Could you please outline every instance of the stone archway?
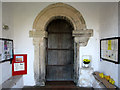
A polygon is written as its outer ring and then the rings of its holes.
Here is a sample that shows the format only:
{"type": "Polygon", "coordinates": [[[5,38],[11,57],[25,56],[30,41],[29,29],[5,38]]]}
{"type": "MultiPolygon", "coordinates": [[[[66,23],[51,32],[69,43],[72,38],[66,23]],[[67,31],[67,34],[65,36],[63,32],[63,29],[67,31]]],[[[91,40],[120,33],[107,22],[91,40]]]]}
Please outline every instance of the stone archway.
{"type": "Polygon", "coordinates": [[[50,5],[41,11],[36,18],[33,24],[33,30],[30,31],[29,34],[30,37],[33,37],[34,51],[34,76],[36,84],[37,85],[44,86],[45,84],[45,75],[46,71],[45,66],[45,60],[46,48],[45,50],[46,45],[45,41],[47,37],[46,26],[47,28],[48,23],[57,18],[60,18],[68,20],[72,25],[73,25],[74,29],[72,33],[72,35],[74,38],[74,82],[78,83],[79,73],[79,47],[82,46],[86,46],[88,42],[90,36],[91,37],[93,35],[93,31],[92,29],[88,29],[86,28],[86,24],[84,19],[80,12],[76,10],[76,9],[69,5],[62,3],[55,3],[50,5]]]}

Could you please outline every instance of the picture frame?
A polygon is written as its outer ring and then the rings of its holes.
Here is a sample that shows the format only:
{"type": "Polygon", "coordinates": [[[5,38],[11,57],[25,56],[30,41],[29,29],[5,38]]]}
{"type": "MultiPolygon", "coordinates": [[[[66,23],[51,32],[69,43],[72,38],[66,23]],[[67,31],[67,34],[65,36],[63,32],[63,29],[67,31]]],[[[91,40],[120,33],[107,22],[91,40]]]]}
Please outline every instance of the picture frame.
{"type": "Polygon", "coordinates": [[[13,50],[13,40],[11,39],[0,38],[0,63],[7,62],[5,61],[10,61],[11,64],[12,62],[14,53],[13,50]]]}
{"type": "Polygon", "coordinates": [[[120,64],[120,37],[111,37],[113,38],[109,38],[101,39],[100,42],[100,59],[111,62],[116,64],[120,64]]]}

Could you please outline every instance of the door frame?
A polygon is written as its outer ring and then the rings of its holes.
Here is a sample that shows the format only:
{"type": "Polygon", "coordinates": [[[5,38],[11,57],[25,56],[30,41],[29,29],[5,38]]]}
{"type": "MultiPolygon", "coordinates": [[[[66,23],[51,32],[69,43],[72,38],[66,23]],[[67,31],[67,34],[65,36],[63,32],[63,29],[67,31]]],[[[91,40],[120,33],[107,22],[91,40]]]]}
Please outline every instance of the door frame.
{"type": "Polygon", "coordinates": [[[61,3],[56,3],[48,6],[39,13],[35,20],[33,24],[33,28],[29,33],[29,37],[33,37],[34,53],[34,74],[35,84],[39,86],[45,86],[45,77],[46,71],[45,67],[46,49],[46,40],[47,36],[46,27],[50,21],[51,21],[56,18],[61,18],[67,20],[73,25],[74,29],[72,33],[72,35],[74,38],[74,81],[77,85],[78,84],[79,76],[79,68],[80,70],[79,61],[79,47],[82,46],[86,46],[90,37],[93,35],[93,30],[91,29],[86,29],[86,24],[84,19],[81,13],[77,10],[71,6],[67,4],[61,3]]]}

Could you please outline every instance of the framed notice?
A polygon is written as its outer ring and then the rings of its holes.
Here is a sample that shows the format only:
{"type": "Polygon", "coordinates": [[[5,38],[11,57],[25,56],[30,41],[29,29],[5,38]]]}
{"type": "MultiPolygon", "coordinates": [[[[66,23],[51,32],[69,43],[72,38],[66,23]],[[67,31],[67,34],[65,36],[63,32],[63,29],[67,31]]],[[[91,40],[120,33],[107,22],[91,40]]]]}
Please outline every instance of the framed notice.
{"type": "Polygon", "coordinates": [[[13,76],[18,75],[22,75],[27,74],[27,54],[15,54],[14,57],[12,64],[12,74],[13,76]]]}
{"type": "Polygon", "coordinates": [[[12,63],[13,55],[13,40],[9,39],[0,38],[0,63],[3,62],[7,61],[11,61],[12,63]]]}
{"type": "Polygon", "coordinates": [[[120,60],[120,37],[113,37],[115,38],[111,38],[101,39],[100,42],[100,57],[103,61],[104,60],[118,64],[120,63],[119,58],[120,60]]]}

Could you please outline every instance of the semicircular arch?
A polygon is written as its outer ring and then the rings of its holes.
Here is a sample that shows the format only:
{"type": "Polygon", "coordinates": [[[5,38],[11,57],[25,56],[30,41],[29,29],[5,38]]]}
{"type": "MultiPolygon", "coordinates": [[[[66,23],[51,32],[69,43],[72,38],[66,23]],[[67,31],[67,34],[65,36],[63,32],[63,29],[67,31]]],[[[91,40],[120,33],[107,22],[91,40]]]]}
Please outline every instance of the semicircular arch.
{"type": "Polygon", "coordinates": [[[77,30],[86,29],[86,24],[84,19],[80,12],[71,6],[63,3],[55,3],[57,4],[52,4],[47,7],[40,12],[37,16],[33,24],[33,29],[38,30],[45,30],[47,25],[51,20],[56,18],[57,17],[63,17],[64,20],[65,18],[71,22],[74,28],[74,30],[77,30]]]}

